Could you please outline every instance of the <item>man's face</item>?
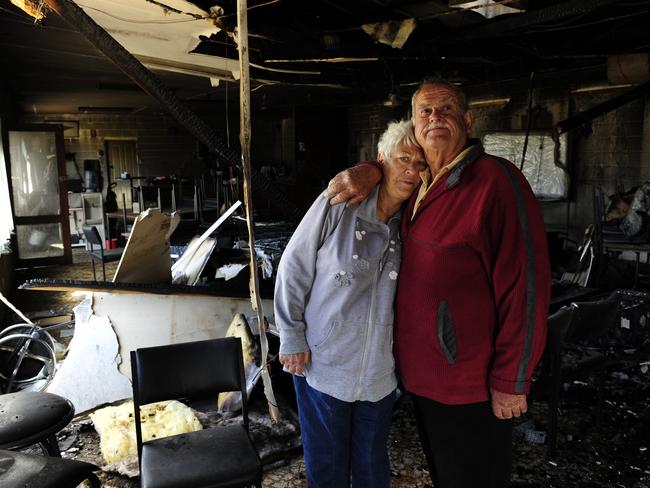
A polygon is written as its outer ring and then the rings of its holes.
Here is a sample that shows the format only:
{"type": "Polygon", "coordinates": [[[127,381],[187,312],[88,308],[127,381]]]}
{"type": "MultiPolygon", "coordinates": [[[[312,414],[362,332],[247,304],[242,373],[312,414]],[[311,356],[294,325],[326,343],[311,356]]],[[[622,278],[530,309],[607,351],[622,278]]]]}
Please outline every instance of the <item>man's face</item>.
{"type": "Polygon", "coordinates": [[[468,111],[464,113],[454,92],[443,85],[426,85],[417,95],[414,106],[413,120],[416,139],[426,153],[432,150],[452,158],[459,153],[465,145],[472,122],[472,114],[468,111]]]}

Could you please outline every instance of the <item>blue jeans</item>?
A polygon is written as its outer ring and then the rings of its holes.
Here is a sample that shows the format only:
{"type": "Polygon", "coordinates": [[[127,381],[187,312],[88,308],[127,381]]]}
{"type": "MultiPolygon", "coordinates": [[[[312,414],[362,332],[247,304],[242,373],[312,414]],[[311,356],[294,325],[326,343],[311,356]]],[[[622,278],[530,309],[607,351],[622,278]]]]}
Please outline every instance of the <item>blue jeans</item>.
{"type": "Polygon", "coordinates": [[[390,484],[390,469],[387,446],[392,410],[395,399],[395,390],[377,402],[362,401],[345,402],[323,393],[309,386],[305,378],[293,375],[299,414],[302,440],[309,488],[346,488],[350,486],[350,476],[354,488],[388,488],[390,484]]]}

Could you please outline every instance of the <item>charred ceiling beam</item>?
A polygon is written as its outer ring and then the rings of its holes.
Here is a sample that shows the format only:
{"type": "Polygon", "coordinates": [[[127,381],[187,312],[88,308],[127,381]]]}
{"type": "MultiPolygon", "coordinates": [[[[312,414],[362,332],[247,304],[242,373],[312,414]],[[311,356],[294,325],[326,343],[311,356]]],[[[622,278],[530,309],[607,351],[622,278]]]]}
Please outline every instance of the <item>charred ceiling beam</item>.
{"type": "Polygon", "coordinates": [[[470,28],[448,36],[443,41],[448,44],[453,44],[459,42],[466,42],[474,40],[503,34],[516,29],[520,29],[577,15],[585,14],[606,6],[618,3],[620,0],[569,0],[549,7],[543,8],[526,13],[510,16],[506,18],[489,21],[481,25],[470,28]]]}
{"type": "Polygon", "coordinates": [[[646,95],[650,92],[650,82],[638,86],[622,94],[566,119],[556,124],[554,128],[556,133],[559,135],[585,124],[622,106],[646,95]]]}
{"type": "MultiPolygon", "coordinates": [[[[45,0],[48,5],[71,25],[77,28],[92,44],[112,61],[128,76],[147,93],[155,99],[190,133],[205,145],[218,157],[226,163],[240,170],[242,169],[240,154],[224,145],[215,131],[192,111],[169,89],[165,86],[159,78],[146,68],[131,54],[71,0],[45,0]]],[[[302,216],[298,210],[281,191],[274,187],[271,182],[254,169],[252,175],[256,189],[264,193],[275,206],[289,219],[299,221],[302,216]]]]}

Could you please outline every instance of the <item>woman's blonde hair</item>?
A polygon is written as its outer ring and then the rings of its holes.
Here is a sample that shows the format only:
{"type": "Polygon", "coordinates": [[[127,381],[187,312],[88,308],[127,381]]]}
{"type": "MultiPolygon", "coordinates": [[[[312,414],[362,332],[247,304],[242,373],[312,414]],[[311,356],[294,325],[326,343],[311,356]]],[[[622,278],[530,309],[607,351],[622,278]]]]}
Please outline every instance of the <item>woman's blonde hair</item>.
{"type": "Polygon", "coordinates": [[[403,144],[410,146],[420,147],[414,136],[413,124],[411,120],[403,120],[399,121],[394,121],[389,123],[387,128],[380,138],[377,146],[378,154],[385,158],[390,157],[398,145],[403,144]]]}

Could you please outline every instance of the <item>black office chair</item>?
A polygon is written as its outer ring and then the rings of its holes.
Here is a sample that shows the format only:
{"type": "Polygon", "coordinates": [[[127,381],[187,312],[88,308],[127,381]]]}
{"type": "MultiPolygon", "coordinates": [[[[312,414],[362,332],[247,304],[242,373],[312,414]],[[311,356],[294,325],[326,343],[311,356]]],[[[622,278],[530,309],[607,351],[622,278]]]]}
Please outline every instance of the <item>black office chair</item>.
{"type": "Polygon", "coordinates": [[[54,457],[49,457],[4,450],[0,450],[0,486],[30,488],[75,488],[85,480],[89,481],[92,488],[100,488],[101,484],[93,471],[100,469],[91,463],[54,457]]]}
{"type": "Polygon", "coordinates": [[[547,455],[552,458],[555,454],[556,447],[558,415],[561,387],[563,383],[570,380],[585,379],[595,375],[597,394],[596,424],[600,424],[602,413],[604,378],[605,369],[609,361],[607,334],[615,326],[618,317],[619,299],[615,291],[607,298],[595,301],[574,303],[569,307],[565,307],[549,318],[547,349],[550,371],[549,417],[547,455]],[[570,350],[587,357],[582,359],[573,368],[563,367],[562,358],[570,350]]]}
{"type": "Polygon", "coordinates": [[[260,459],[249,437],[245,374],[243,365],[241,340],[235,337],[144,348],[131,352],[132,375],[136,436],[140,469],[140,486],[148,488],[157,487],[237,487],[254,485],[261,488],[262,472],[260,459]],[[143,442],[140,415],[140,405],[171,399],[185,399],[196,401],[209,400],[216,411],[218,394],[223,391],[241,391],[243,423],[217,427],[143,442]]]}
{"type": "Polygon", "coordinates": [[[104,263],[118,261],[121,257],[125,248],[120,248],[104,250],[104,248],[101,237],[96,227],[94,226],[83,225],[83,232],[86,240],[89,245],[89,249],[87,251],[91,260],[93,271],[93,277],[96,282],[95,260],[102,263],[103,281],[106,281],[105,267],[104,263]],[[95,251],[94,246],[99,246],[99,249],[95,251]]]}
{"type": "Polygon", "coordinates": [[[547,389],[549,393],[547,420],[547,457],[551,458],[555,456],[557,440],[558,409],[560,392],[562,384],[561,364],[562,358],[562,349],[568,332],[575,315],[576,306],[573,304],[561,308],[548,318],[548,324],[547,343],[545,353],[545,362],[544,366],[545,372],[547,389]]]}

